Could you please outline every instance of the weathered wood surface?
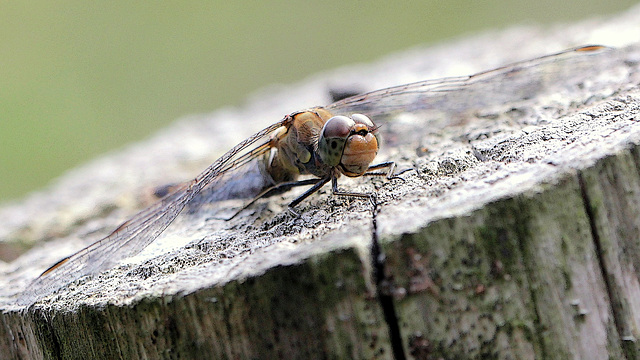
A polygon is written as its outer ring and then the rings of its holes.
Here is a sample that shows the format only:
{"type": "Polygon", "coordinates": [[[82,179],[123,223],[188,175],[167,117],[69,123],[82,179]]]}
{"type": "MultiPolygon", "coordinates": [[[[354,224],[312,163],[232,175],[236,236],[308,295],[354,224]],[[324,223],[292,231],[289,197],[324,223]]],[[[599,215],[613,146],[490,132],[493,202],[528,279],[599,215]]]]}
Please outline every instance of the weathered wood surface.
{"type": "MultiPolygon", "coordinates": [[[[15,261],[2,264],[0,350],[3,358],[386,358],[526,359],[545,358],[633,359],[638,357],[640,329],[640,133],[640,47],[624,45],[640,37],[640,7],[614,18],[581,23],[548,31],[532,28],[508,30],[395,56],[375,65],[325,74],[300,85],[258,96],[244,107],[183,120],[152,139],[78,169],[44,191],[0,210],[4,222],[0,232],[3,246],[35,246],[15,261]],[[376,216],[367,202],[330,197],[328,188],[302,204],[300,219],[281,211],[297,192],[262,201],[229,223],[214,218],[221,206],[238,206],[238,202],[205,206],[182,215],[149,249],[110,270],[81,279],[28,307],[17,306],[14,299],[36,275],[60,258],[105,235],[146,203],[139,195],[151,187],[190,178],[237,141],[287,113],[326,101],[326,88],[356,85],[365,90],[428,78],[470,73],[592,41],[621,47],[577,64],[567,75],[547,79],[528,100],[475,107],[451,117],[436,112],[402,117],[385,124],[386,146],[379,156],[417,170],[403,175],[404,180],[356,179],[341,183],[344,188],[378,193],[376,216]]],[[[446,98],[442,101],[472,102],[485,94],[468,94],[466,98],[446,98]]]]}

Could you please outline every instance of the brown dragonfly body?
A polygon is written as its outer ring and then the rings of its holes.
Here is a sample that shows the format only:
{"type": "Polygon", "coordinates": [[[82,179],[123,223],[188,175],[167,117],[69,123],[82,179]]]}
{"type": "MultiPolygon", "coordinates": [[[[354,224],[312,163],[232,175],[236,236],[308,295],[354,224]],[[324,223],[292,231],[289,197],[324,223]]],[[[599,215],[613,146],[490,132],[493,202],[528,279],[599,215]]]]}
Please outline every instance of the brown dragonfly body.
{"type": "Polygon", "coordinates": [[[455,108],[473,106],[468,104],[503,103],[529,96],[537,89],[524,87],[526,92],[500,90],[518,79],[519,73],[527,73],[526,79],[539,74],[541,79],[548,75],[554,76],[564,71],[570,71],[574,65],[568,60],[609,49],[602,46],[584,46],[502,67],[473,75],[423,81],[375,91],[341,100],[330,105],[293,113],[244,140],[218,159],[193,180],[179,186],[153,205],[137,214],[104,238],[53,265],[41,274],[19,298],[18,303],[28,304],[82,276],[107,269],[120,261],[141,251],[157,238],[189,203],[205,188],[224,182],[250,163],[259,165],[262,177],[256,199],[274,190],[279,191],[302,185],[311,185],[310,189],[294,200],[289,206],[292,211],[296,205],[331,180],[334,194],[361,197],[370,195],[337,191],[337,178],[342,175],[356,177],[369,174],[393,177],[394,162],[371,165],[378,151],[377,127],[371,119],[444,106],[455,108]],[[298,181],[298,175],[310,174],[314,178],[298,181]],[[372,170],[387,168],[387,172],[377,173],[372,170]]]}

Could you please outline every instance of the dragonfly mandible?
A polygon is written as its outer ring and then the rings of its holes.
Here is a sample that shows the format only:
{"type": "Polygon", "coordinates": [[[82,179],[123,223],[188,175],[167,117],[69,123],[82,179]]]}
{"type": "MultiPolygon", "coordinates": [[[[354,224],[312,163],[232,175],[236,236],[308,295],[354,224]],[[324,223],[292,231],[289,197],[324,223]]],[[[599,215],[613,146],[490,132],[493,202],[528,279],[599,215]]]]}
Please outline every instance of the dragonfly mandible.
{"type": "Polygon", "coordinates": [[[310,185],[309,189],[288,205],[292,211],[299,203],[330,181],[334,195],[369,197],[365,194],[338,191],[337,180],[341,175],[357,177],[369,174],[394,177],[395,164],[390,161],[372,165],[379,148],[377,132],[379,127],[371,120],[405,112],[416,112],[427,109],[450,107],[453,111],[486,104],[497,104],[525,98],[536,92],[535,84],[519,84],[539,74],[542,82],[547,75],[553,77],[567,71],[573,71],[575,66],[570,60],[608,50],[606,46],[590,45],[570,49],[557,53],[519,62],[473,75],[422,81],[374,91],[340,100],[329,105],[292,113],[237,144],[191,181],[178,186],[156,203],[138,213],[105,237],[54,264],[41,274],[18,299],[19,304],[28,304],[82,276],[108,269],[124,258],[137,254],[157,238],[204,188],[222,184],[243,168],[251,164],[258,166],[261,177],[251,186],[254,197],[258,198],[274,190],[285,190],[293,186],[310,185]],[[310,174],[314,178],[298,181],[298,175],[310,174]],[[374,172],[386,168],[386,172],[374,172]]]}

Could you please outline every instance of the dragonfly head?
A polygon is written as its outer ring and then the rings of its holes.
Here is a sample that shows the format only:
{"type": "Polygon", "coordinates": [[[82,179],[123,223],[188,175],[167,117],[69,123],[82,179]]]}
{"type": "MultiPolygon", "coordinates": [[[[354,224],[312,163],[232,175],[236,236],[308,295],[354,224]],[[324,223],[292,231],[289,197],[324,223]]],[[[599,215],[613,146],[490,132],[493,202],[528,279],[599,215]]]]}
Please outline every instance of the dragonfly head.
{"type": "Polygon", "coordinates": [[[377,128],[369,118],[361,114],[354,114],[350,117],[342,116],[335,116],[326,121],[323,127],[318,144],[318,149],[320,157],[325,164],[336,167],[339,167],[342,173],[350,177],[360,176],[366,172],[369,166],[376,156],[378,149],[378,142],[376,136],[376,132],[377,128]]]}

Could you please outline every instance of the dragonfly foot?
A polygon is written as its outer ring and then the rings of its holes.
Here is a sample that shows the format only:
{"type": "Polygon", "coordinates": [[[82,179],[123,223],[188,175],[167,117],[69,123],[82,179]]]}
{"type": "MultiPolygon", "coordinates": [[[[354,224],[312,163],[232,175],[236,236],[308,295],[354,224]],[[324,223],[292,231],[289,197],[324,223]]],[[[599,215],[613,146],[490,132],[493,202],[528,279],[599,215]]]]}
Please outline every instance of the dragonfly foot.
{"type": "Polygon", "coordinates": [[[289,213],[292,215],[294,216],[292,217],[299,218],[301,216],[300,213],[297,212],[293,207],[289,206],[288,209],[289,213]]]}
{"type": "Polygon", "coordinates": [[[417,172],[417,170],[413,168],[408,168],[399,172],[388,177],[389,180],[398,179],[403,180],[401,181],[405,181],[407,180],[399,176],[401,175],[412,170],[417,172]]]}

